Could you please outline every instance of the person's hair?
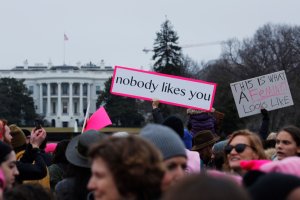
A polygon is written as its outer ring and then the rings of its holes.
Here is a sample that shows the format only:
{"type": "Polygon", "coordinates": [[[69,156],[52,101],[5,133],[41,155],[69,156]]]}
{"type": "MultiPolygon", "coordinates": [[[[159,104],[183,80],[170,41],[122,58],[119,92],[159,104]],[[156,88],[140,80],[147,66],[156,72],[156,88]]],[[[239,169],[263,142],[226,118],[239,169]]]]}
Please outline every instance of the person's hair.
{"type": "Polygon", "coordinates": [[[6,133],[5,126],[9,125],[8,124],[8,121],[5,119],[0,119],[1,122],[2,120],[3,128],[2,133],[3,141],[8,144],[10,144],[9,140],[8,142],[5,136],[5,131],[6,133]]]}
{"type": "Polygon", "coordinates": [[[136,136],[129,136],[123,138],[115,137],[109,138],[94,146],[89,153],[89,157],[93,160],[97,158],[100,158],[104,160],[111,171],[117,188],[119,192],[124,198],[133,196],[137,199],[149,199],[158,198],[161,193],[161,182],[164,175],[164,170],[162,156],[156,148],[151,144],[143,139],[136,136]]]}
{"type": "Polygon", "coordinates": [[[54,197],[50,191],[42,187],[41,185],[37,184],[22,184],[14,187],[10,190],[7,191],[4,195],[4,199],[7,200],[16,200],[14,199],[23,200],[41,200],[39,199],[48,200],[54,200],[54,197]]]}
{"type": "Polygon", "coordinates": [[[59,163],[67,164],[68,162],[66,158],[65,153],[67,147],[69,143],[69,140],[63,140],[59,142],[56,147],[53,154],[52,163],[58,164],[59,163]]]}
{"type": "Polygon", "coordinates": [[[90,168],[88,168],[76,166],[70,163],[68,163],[66,168],[66,172],[63,174],[64,178],[69,178],[74,179],[74,184],[72,188],[72,199],[77,200],[86,199],[87,196],[89,192],[87,188],[87,185],[91,175],[91,171],[90,168]]]}
{"type": "Polygon", "coordinates": [[[288,132],[296,143],[298,148],[299,146],[300,148],[300,129],[298,127],[291,125],[283,127],[283,128],[279,131],[278,130],[277,136],[280,131],[282,131],[288,132]]]}
{"type": "Polygon", "coordinates": [[[45,139],[44,139],[39,147],[39,149],[44,150],[45,150],[48,140],[47,136],[46,135],[45,139]]]}
{"type": "MultiPolygon", "coordinates": [[[[253,151],[258,155],[258,159],[267,159],[267,157],[264,151],[263,145],[261,140],[259,136],[257,134],[246,129],[241,129],[243,130],[238,130],[232,133],[228,140],[227,145],[229,145],[234,138],[238,136],[242,136],[247,138],[253,151]]],[[[227,157],[227,155],[225,155],[225,158],[224,169],[228,170],[230,169],[227,157]]]]}
{"type": "Polygon", "coordinates": [[[9,145],[8,144],[1,141],[0,142],[0,164],[1,166],[2,162],[4,162],[8,160],[10,155],[9,155],[13,150],[13,148],[9,145]]]}
{"type": "Polygon", "coordinates": [[[201,199],[202,200],[217,200],[221,199],[242,200],[248,200],[250,199],[246,191],[240,186],[239,186],[230,180],[225,178],[218,177],[214,177],[204,174],[197,174],[199,175],[188,176],[186,177],[168,191],[165,194],[163,200],[180,200],[184,199],[195,200],[201,199]]]}
{"type": "Polygon", "coordinates": [[[165,118],[164,122],[161,124],[171,128],[172,129],[178,134],[180,138],[183,138],[184,136],[184,126],[182,121],[178,116],[172,115],[173,116],[169,116],[166,120],[165,118]]]}
{"type": "Polygon", "coordinates": [[[233,139],[237,136],[242,136],[246,137],[249,141],[252,148],[257,154],[260,160],[261,159],[266,159],[266,155],[265,155],[263,146],[262,142],[260,138],[257,134],[246,129],[242,130],[240,130],[233,132],[233,133],[229,139],[227,144],[230,144],[233,139]]]}

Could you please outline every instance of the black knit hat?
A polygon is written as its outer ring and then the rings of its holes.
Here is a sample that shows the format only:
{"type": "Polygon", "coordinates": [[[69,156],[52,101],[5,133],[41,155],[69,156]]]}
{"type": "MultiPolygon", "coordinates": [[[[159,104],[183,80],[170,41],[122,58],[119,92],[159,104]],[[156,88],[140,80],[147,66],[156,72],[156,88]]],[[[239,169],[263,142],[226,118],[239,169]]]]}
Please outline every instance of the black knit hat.
{"type": "Polygon", "coordinates": [[[1,141],[0,142],[0,165],[4,160],[5,162],[6,157],[12,150],[11,146],[8,145],[1,141]]]}
{"type": "Polygon", "coordinates": [[[182,121],[179,117],[175,116],[171,116],[167,118],[163,123],[163,125],[167,126],[174,130],[180,137],[181,138],[183,138],[184,134],[184,126],[182,121]]]}

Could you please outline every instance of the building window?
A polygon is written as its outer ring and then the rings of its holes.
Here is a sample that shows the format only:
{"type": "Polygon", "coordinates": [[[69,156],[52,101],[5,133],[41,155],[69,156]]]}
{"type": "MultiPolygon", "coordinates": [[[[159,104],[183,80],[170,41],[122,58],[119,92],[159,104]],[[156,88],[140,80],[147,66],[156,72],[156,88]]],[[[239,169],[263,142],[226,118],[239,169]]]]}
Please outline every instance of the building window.
{"type": "Polygon", "coordinates": [[[52,102],[52,113],[55,114],[56,114],[56,102],[52,102]]]}
{"type": "Polygon", "coordinates": [[[56,85],[52,84],[51,85],[51,95],[57,95],[56,85]]]}
{"type": "Polygon", "coordinates": [[[79,95],[79,85],[78,84],[74,84],[73,93],[75,95],[79,95]]]}
{"type": "Polygon", "coordinates": [[[86,96],[87,94],[87,84],[84,84],[83,87],[83,95],[86,96]]]}
{"type": "Polygon", "coordinates": [[[68,102],[62,102],[62,109],[63,107],[62,112],[63,114],[67,114],[68,112],[68,102]]]}
{"type": "Polygon", "coordinates": [[[29,86],[28,93],[29,91],[29,95],[30,95],[34,93],[34,86],[29,86]]]}
{"type": "Polygon", "coordinates": [[[76,102],[74,102],[74,114],[78,114],[78,103],[76,102]]]}
{"type": "Polygon", "coordinates": [[[62,86],[62,95],[68,95],[68,91],[69,87],[67,83],[63,83],[62,86]]]}
{"type": "Polygon", "coordinates": [[[47,111],[47,101],[44,101],[43,99],[43,113],[41,114],[46,115],[47,111]]]}
{"type": "Polygon", "coordinates": [[[47,86],[48,85],[44,84],[42,86],[42,92],[43,96],[46,96],[47,94],[47,86]]]}
{"type": "Polygon", "coordinates": [[[101,90],[101,88],[98,84],[96,87],[96,95],[99,95],[101,90]]]}

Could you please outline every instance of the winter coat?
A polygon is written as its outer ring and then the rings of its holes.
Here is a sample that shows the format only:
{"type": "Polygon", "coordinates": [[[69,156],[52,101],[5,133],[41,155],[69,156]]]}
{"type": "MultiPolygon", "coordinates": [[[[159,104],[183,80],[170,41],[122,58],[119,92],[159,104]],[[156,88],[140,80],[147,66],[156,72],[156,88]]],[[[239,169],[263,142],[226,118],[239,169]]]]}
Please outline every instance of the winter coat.
{"type": "Polygon", "coordinates": [[[40,153],[39,149],[35,148],[34,148],[29,144],[26,149],[21,151],[17,152],[16,156],[18,161],[17,162],[17,167],[20,173],[17,177],[17,182],[21,183],[26,180],[43,180],[42,185],[46,188],[50,188],[50,180],[47,168],[45,163],[40,153]]]}
{"type": "Polygon", "coordinates": [[[216,130],[217,124],[216,120],[212,113],[205,112],[197,110],[194,110],[188,109],[189,119],[188,118],[188,123],[187,125],[190,130],[190,131],[193,136],[200,131],[206,130],[210,130],[215,134],[216,134],[216,130]]]}

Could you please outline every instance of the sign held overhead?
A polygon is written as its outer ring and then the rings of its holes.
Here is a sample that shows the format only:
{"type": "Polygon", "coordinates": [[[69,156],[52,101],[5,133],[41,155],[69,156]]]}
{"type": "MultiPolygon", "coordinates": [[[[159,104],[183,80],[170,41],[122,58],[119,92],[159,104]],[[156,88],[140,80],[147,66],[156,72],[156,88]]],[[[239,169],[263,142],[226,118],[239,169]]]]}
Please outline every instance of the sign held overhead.
{"type": "Polygon", "coordinates": [[[216,89],[216,84],[203,81],[199,80],[170,75],[147,71],[140,70],[117,66],[114,68],[114,73],[110,90],[111,93],[117,95],[135,98],[146,100],[151,100],[155,98],[159,99],[160,102],[168,104],[201,110],[210,111],[212,107],[215,93],[216,89]]]}
{"type": "Polygon", "coordinates": [[[279,72],[272,73],[265,75],[233,83],[230,84],[233,95],[238,112],[240,118],[260,113],[260,109],[264,108],[269,111],[293,105],[293,100],[290,91],[286,76],[284,71],[277,71],[279,72]]]}

